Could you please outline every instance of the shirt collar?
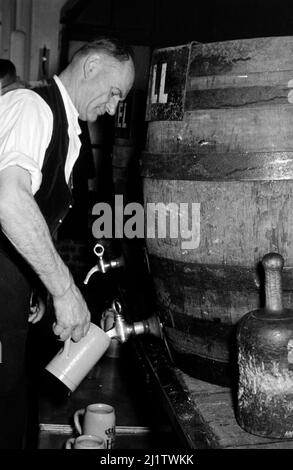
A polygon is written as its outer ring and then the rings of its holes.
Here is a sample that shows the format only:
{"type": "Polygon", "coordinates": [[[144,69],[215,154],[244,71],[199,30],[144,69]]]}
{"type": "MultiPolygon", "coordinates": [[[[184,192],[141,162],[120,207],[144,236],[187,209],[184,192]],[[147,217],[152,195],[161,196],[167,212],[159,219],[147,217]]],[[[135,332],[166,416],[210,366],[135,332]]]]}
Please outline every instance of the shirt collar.
{"type": "Polygon", "coordinates": [[[55,81],[58,87],[62,97],[64,103],[66,114],[68,121],[69,127],[73,128],[77,135],[81,134],[81,129],[79,125],[78,120],[79,115],[77,110],[74,105],[66,89],[61,81],[57,75],[54,75],[53,78],[55,81]]]}

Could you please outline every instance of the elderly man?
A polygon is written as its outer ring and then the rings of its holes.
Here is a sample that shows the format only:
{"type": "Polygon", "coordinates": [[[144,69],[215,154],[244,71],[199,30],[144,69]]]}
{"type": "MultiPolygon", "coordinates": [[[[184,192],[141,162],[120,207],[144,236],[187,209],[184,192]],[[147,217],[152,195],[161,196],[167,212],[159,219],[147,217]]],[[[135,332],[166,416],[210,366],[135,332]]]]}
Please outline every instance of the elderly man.
{"type": "Polygon", "coordinates": [[[69,270],[56,251],[51,238],[58,228],[72,204],[71,195],[71,173],[80,149],[78,118],[85,121],[94,122],[98,116],[108,113],[114,115],[119,101],[125,99],[134,82],[134,66],[130,50],[114,39],[100,38],[84,46],[75,54],[67,68],[58,76],[54,76],[47,86],[35,90],[21,89],[10,90],[0,98],[0,258],[0,338],[2,349],[0,368],[0,448],[21,448],[24,423],[24,360],[28,321],[37,322],[41,316],[40,312],[30,313],[29,302],[35,277],[43,284],[52,297],[56,319],[52,330],[63,341],[70,337],[77,342],[88,332],[90,316],[86,303],[69,270]]]}

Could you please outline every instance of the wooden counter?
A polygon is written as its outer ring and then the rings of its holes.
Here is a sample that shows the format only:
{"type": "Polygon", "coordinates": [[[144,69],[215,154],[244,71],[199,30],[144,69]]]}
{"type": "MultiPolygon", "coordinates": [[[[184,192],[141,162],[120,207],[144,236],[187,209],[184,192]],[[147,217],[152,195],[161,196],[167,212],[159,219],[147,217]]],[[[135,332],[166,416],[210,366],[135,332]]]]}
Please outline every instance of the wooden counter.
{"type": "Polygon", "coordinates": [[[147,375],[149,382],[156,391],[158,396],[167,412],[173,427],[185,448],[194,449],[293,449],[293,439],[282,440],[259,437],[245,432],[238,424],[235,417],[235,404],[236,396],[232,389],[208,383],[191,377],[180,370],[172,364],[166,349],[160,340],[145,338],[140,341],[136,341],[135,348],[139,358],[141,367],[147,375]]]}

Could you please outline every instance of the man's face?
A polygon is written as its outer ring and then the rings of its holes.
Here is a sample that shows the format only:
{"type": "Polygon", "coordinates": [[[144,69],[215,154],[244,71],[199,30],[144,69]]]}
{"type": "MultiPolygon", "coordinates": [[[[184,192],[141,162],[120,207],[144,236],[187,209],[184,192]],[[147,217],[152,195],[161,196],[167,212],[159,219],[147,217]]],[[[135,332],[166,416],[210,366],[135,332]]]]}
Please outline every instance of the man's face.
{"type": "Polygon", "coordinates": [[[93,58],[85,63],[85,76],[78,91],[78,98],[77,107],[80,119],[85,121],[92,122],[96,121],[97,117],[107,113],[114,116],[119,101],[125,99],[133,84],[134,78],[134,68],[132,60],[120,62],[113,58],[103,55],[98,58],[93,58]]]}

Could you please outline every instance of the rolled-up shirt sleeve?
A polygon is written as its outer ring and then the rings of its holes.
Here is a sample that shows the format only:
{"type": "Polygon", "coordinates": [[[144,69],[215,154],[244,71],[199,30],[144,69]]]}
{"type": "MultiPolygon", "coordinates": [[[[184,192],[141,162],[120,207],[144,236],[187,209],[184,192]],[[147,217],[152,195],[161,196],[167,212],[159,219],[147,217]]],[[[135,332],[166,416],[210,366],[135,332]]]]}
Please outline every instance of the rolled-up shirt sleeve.
{"type": "Polygon", "coordinates": [[[52,111],[42,98],[31,90],[25,90],[21,89],[10,92],[0,98],[0,171],[10,166],[16,165],[25,169],[30,173],[33,195],[37,192],[41,184],[42,178],[42,167],[46,150],[51,139],[53,126],[53,118],[52,111]]]}

